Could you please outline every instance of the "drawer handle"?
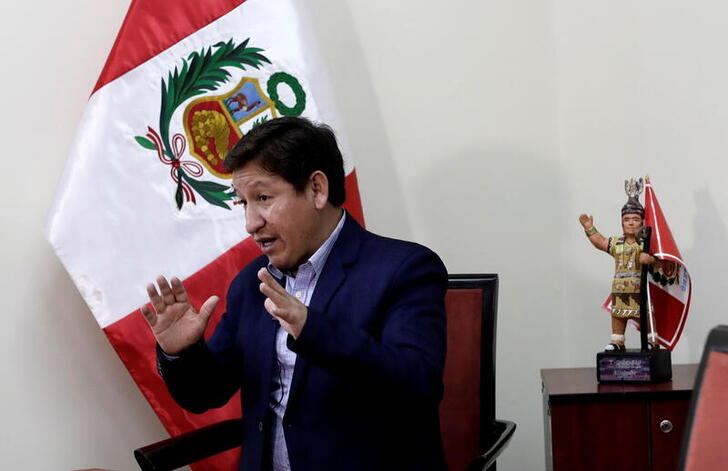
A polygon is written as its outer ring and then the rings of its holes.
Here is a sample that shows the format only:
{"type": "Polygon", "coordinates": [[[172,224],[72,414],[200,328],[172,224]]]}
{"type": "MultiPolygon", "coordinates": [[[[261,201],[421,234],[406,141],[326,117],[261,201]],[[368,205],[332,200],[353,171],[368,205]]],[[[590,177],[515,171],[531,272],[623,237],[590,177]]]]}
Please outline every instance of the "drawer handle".
{"type": "Polygon", "coordinates": [[[673,425],[671,421],[667,420],[662,420],[659,425],[660,429],[663,433],[670,433],[673,429],[673,425]]]}

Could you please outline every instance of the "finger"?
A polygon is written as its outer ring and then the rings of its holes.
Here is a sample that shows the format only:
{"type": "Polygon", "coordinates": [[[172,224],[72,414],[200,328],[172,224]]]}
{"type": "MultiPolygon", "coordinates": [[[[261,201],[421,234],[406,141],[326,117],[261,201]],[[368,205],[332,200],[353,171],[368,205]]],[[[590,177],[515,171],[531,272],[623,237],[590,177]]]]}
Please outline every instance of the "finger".
{"type": "Polygon", "coordinates": [[[165,304],[169,305],[174,304],[175,300],[174,295],[168,282],[166,278],[160,275],[156,280],[159,287],[160,292],[165,304]]]}
{"type": "Polygon", "coordinates": [[[220,300],[219,296],[212,296],[206,300],[200,308],[199,314],[206,327],[209,321],[210,317],[214,310],[220,300]]]}
{"type": "Polygon", "coordinates": [[[269,298],[267,298],[264,303],[264,306],[266,310],[270,315],[279,320],[286,320],[286,314],[284,310],[279,307],[269,298]]]}
{"type": "Polygon", "coordinates": [[[188,299],[186,291],[181,281],[176,277],[170,279],[171,284],[172,292],[176,300],[180,302],[188,302],[188,299]]]}
{"type": "Polygon", "coordinates": [[[162,312],[165,308],[165,304],[163,300],[160,296],[154,284],[151,283],[146,286],[147,293],[154,310],[158,313],[162,312]]]}
{"type": "Polygon", "coordinates": [[[140,309],[141,312],[148,324],[152,327],[156,324],[157,318],[156,313],[155,315],[147,305],[143,305],[140,309]]]}
{"type": "Polygon", "coordinates": [[[264,283],[268,285],[272,288],[277,292],[282,293],[286,293],[285,289],[273,276],[265,267],[264,267],[259,270],[258,274],[258,278],[264,283]]]}
{"type": "Polygon", "coordinates": [[[276,301],[281,301],[290,295],[275,279],[264,267],[258,272],[258,276],[261,281],[260,289],[266,296],[275,298],[276,301]]]}
{"type": "Polygon", "coordinates": [[[266,283],[262,282],[259,287],[260,291],[269,299],[277,305],[283,305],[290,296],[287,292],[280,293],[272,287],[266,283]]]}

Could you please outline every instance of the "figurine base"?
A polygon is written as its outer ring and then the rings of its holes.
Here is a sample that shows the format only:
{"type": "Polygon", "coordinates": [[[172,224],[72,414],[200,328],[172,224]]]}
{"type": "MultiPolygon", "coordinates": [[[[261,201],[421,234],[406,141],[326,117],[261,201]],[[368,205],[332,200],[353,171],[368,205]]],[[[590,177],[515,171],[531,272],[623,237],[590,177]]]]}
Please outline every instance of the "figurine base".
{"type": "Polygon", "coordinates": [[[599,382],[659,382],[671,380],[672,374],[670,350],[664,349],[649,351],[643,351],[636,349],[629,349],[623,352],[599,352],[596,357],[597,367],[597,378],[599,382]]]}

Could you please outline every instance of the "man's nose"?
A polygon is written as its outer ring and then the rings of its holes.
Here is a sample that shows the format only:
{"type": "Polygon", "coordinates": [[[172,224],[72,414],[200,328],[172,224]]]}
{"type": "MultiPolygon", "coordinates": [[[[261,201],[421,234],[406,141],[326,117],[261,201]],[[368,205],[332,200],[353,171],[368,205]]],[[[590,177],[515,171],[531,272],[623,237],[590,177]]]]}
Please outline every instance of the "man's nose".
{"type": "Polygon", "coordinates": [[[250,234],[254,234],[258,231],[265,225],[265,221],[261,214],[253,205],[249,205],[246,209],[245,214],[245,227],[246,231],[250,234]]]}

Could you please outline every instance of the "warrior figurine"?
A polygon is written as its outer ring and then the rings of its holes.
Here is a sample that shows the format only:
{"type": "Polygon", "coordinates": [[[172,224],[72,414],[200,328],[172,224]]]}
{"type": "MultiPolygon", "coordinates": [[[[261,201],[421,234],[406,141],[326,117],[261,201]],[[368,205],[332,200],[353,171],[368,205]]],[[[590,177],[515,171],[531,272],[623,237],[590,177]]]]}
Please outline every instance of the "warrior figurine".
{"type": "MultiPolygon", "coordinates": [[[[605,347],[605,351],[625,351],[625,328],[629,319],[635,319],[639,323],[640,313],[640,293],[641,269],[644,264],[655,265],[659,260],[647,253],[643,253],[641,237],[644,218],[644,209],[638,198],[644,186],[643,178],[625,180],[625,191],[628,197],[627,203],[621,209],[621,220],[623,233],[621,237],[605,237],[598,232],[593,223],[593,216],[581,213],[579,220],[592,244],[598,249],[608,253],[615,259],[615,269],[611,297],[612,334],[610,343],[605,347]]],[[[657,346],[653,333],[650,337],[651,348],[657,346]]]]}

